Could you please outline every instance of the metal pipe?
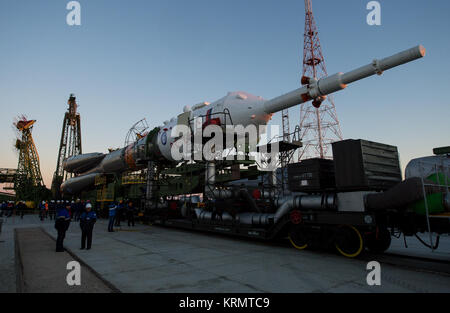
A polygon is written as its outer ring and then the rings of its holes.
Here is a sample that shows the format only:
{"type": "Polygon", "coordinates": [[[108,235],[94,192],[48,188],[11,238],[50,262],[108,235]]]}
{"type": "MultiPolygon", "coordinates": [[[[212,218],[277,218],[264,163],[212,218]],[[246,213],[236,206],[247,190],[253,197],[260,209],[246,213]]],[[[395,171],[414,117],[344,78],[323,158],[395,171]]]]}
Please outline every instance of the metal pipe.
{"type": "Polygon", "coordinates": [[[276,212],[274,218],[274,222],[276,223],[284,216],[289,212],[294,209],[315,210],[333,210],[337,209],[336,200],[336,194],[323,194],[321,195],[301,195],[284,197],[277,200],[279,208],[276,212]]]}
{"type": "Polygon", "coordinates": [[[214,197],[212,198],[221,199],[228,199],[234,197],[235,195],[233,191],[225,189],[217,189],[217,188],[210,191],[209,190],[209,195],[211,195],[214,197]]]}
{"type": "Polygon", "coordinates": [[[259,207],[256,204],[254,200],[250,195],[246,189],[240,189],[239,193],[240,197],[244,199],[247,202],[251,208],[253,212],[256,212],[261,213],[261,211],[259,207]]]}
{"type": "Polygon", "coordinates": [[[205,177],[205,189],[204,193],[206,198],[212,198],[214,197],[215,187],[215,173],[216,175],[215,168],[215,162],[207,162],[206,164],[205,177]]]}
{"type": "MultiPolygon", "coordinates": [[[[237,214],[234,219],[229,213],[223,212],[221,216],[222,221],[234,221],[242,224],[259,226],[263,225],[267,225],[272,223],[276,223],[293,209],[319,210],[324,209],[336,209],[336,196],[332,194],[324,194],[322,195],[305,195],[289,196],[277,199],[275,204],[279,207],[275,213],[259,213],[245,212],[237,214]]],[[[212,220],[213,212],[200,209],[194,209],[199,220],[212,220]]]]}
{"type": "Polygon", "coordinates": [[[153,190],[154,170],[154,163],[153,161],[149,161],[148,164],[147,172],[146,189],[146,201],[145,203],[146,207],[151,207],[153,196],[153,190]]]}
{"type": "Polygon", "coordinates": [[[274,214],[262,213],[241,213],[236,216],[236,218],[240,224],[248,225],[261,226],[270,224],[273,220],[274,214]]]}
{"type": "Polygon", "coordinates": [[[290,211],[295,208],[299,207],[299,197],[302,197],[300,196],[288,196],[277,200],[277,204],[279,204],[279,207],[274,216],[274,222],[275,224],[284,216],[290,211]]]}

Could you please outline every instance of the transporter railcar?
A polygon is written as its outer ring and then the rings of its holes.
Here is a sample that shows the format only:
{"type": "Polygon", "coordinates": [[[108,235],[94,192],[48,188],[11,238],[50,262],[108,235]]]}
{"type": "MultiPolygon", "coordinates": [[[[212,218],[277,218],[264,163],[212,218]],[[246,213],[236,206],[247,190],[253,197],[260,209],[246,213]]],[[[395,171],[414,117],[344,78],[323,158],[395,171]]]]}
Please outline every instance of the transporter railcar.
{"type": "MultiPolygon", "coordinates": [[[[439,235],[450,233],[450,205],[449,201],[450,171],[450,148],[435,157],[415,159],[407,166],[406,180],[402,180],[397,149],[393,146],[362,140],[347,140],[333,144],[334,160],[311,159],[288,166],[289,190],[280,190],[272,174],[263,174],[254,170],[250,162],[238,165],[243,168],[238,172],[236,162],[210,164],[205,172],[201,166],[194,170],[188,165],[180,165],[178,175],[173,175],[174,171],[162,172],[163,179],[153,187],[160,201],[149,208],[146,213],[154,223],[164,225],[268,240],[287,237],[295,249],[334,249],[345,257],[357,257],[366,249],[375,252],[384,252],[389,248],[392,236],[411,236],[430,231],[439,235]],[[171,183],[191,194],[180,196],[179,191],[171,192],[171,183]],[[206,189],[204,201],[192,194],[206,189]],[[204,180],[185,179],[193,176],[203,176],[204,180]]],[[[439,237],[433,247],[437,248],[439,237]]]]}

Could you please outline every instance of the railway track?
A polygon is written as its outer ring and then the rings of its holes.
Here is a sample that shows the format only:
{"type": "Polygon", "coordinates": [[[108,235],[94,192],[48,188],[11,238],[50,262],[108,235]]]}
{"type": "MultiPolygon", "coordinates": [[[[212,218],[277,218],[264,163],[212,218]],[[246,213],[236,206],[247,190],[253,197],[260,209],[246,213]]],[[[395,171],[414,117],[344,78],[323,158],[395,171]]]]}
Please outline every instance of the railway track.
{"type": "MultiPolygon", "coordinates": [[[[402,254],[392,252],[374,253],[367,250],[360,253],[362,254],[354,259],[365,262],[376,261],[382,264],[386,264],[412,270],[433,273],[450,276],[450,260],[446,260],[402,254]]],[[[235,240],[240,241],[240,240],[263,243],[269,246],[285,247],[287,249],[294,249],[289,241],[280,238],[268,241],[255,238],[241,237],[230,236],[218,233],[213,233],[207,232],[208,237],[226,238],[229,240],[235,240]]],[[[321,250],[311,250],[307,249],[309,252],[321,254],[333,254],[333,251],[321,250]]],[[[179,228],[174,228],[178,231],[199,233],[197,231],[188,230],[179,228]]],[[[155,227],[167,228],[167,226],[157,225],[152,225],[155,227]]],[[[336,251],[336,254],[343,258],[346,257],[340,256],[336,251]]],[[[301,254],[302,250],[297,252],[301,254]]]]}

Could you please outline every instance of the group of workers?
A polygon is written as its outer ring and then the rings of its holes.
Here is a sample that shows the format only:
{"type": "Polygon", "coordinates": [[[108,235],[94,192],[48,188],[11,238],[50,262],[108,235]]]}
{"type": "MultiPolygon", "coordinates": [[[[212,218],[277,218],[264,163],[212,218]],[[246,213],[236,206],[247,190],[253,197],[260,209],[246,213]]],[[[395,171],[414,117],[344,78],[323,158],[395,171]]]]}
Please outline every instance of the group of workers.
{"type": "Polygon", "coordinates": [[[126,205],[122,199],[119,203],[113,202],[109,207],[109,215],[108,232],[113,232],[113,226],[121,227],[120,222],[125,216],[128,221],[128,226],[135,226],[135,220],[134,220],[136,209],[134,206],[132,201],[130,201],[126,205]]]}
{"type": "Polygon", "coordinates": [[[63,206],[60,205],[56,210],[57,210],[55,222],[55,228],[57,231],[56,252],[64,252],[63,242],[67,231],[73,217],[75,221],[79,221],[82,233],[81,238],[81,249],[91,249],[92,243],[92,235],[95,222],[96,224],[97,217],[96,213],[92,209],[92,204],[89,202],[87,202],[83,210],[83,207],[77,211],[77,205],[73,205],[72,209],[72,202],[65,202],[63,206]],[[80,213],[77,216],[75,212],[80,213]]]}
{"type": "MultiPolygon", "coordinates": [[[[41,221],[47,218],[51,220],[55,220],[55,228],[57,231],[56,252],[64,252],[63,243],[66,233],[69,228],[71,221],[79,222],[82,233],[81,236],[81,249],[91,249],[92,243],[92,236],[94,225],[97,219],[97,215],[94,211],[90,201],[85,202],[79,199],[71,201],[65,200],[53,200],[40,202],[38,206],[39,212],[39,217],[41,221]]],[[[135,226],[135,218],[136,209],[131,201],[125,203],[122,199],[120,202],[114,202],[110,205],[108,214],[109,218],[108,228],[108,232],[114,232],[113,226],[120,227],[122,221],[126,218],[128,221],[128,226],[135,226]]],[[[16,203],[13,201],[3,201],[0,205],[0,217],[11,217],[15,211],[23,218],[24,212],[27,208],[26,204],[21,201],[16,203]]]]}
{"type": "Polygon", "coordinates": [[[77,201],[71,200],[73,201],[65,200],[59,200],[43,201],[38,205],[39,211],[39,216],[42,222],[46,218],[50,217],[50,220],[56,219],[55,218],[57,211],[63,208],[69,207],[69,211],[70,217],[77,221],[79,220],[80,216],[83,211],[85,207],[85,203],[79,199],[75,200],[77,201]]]}
{"type": "MultiPolygon", "coordinates": [[[[81,249],[85,249],[90,250],[92,245],[92,236],[94,225],[97,220],[97,216],[92,208],[92,204],[88,201],[84,206],[84,203],[79,201],[75,202],[62,202],[63,205],[56,206],[56,211],[55,228],[57,232],[56,252],[64,252],[63,242],[67,231],[72,220],[79,221],[82,233],[81,236],[81,249]]],[[[131,201],[126,205],[122,200],[118,203],[112,203],[109,207],[109,217],[108,232],[113,232],[114,225],[120,226],[120,223],[123,215],[126,214],[128,221],[128,226],[135,226],[134,217],[136,209],[131,201]]]]}
{"type": "Polygon", "coordinates": [[[16,215],[20,215],[22,219],[23,217],[25,212],[28,208],[24,202],[20,201],[16,203],[13,201],[3,201],[0,205],[0,217],[11,217],[15,211],[16,215]]]}

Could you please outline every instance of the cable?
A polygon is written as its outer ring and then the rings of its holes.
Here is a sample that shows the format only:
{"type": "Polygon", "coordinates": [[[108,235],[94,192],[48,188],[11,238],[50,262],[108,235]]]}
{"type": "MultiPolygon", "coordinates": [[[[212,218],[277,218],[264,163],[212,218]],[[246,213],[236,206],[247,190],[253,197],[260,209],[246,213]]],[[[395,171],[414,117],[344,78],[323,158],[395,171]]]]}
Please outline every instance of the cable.
{"type": "Polygon", "coordinates": [[[440,235],[437,236],[435,246],[433,247],[422,240],[417,234],[416,232],[415,236],[422,244],[429,248],[433,249],[433,250],[437,249],[439,245],[440,235]]]}

